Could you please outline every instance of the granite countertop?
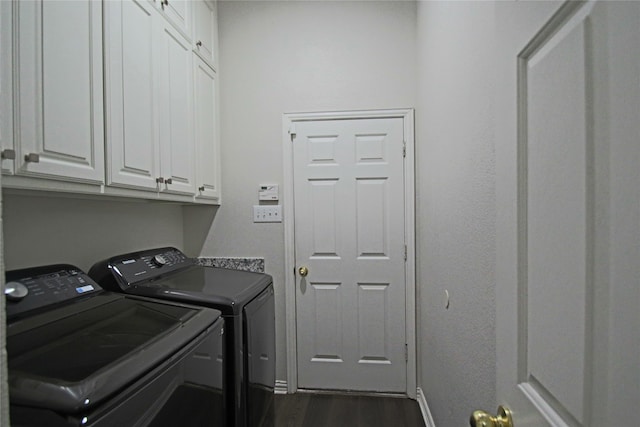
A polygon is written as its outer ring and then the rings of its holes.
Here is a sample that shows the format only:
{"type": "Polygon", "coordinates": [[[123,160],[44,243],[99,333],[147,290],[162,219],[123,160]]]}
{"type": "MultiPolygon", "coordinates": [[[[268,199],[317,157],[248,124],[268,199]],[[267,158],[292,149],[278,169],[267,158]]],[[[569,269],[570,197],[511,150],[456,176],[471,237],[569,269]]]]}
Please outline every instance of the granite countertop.
{"type": "Polygon", "coordinates": [[[254,257],[199,257],[198,262],[200,265],[214,267],[224,268],[261,273],[265,273],[265,262],[264,258],[254,257]]]}

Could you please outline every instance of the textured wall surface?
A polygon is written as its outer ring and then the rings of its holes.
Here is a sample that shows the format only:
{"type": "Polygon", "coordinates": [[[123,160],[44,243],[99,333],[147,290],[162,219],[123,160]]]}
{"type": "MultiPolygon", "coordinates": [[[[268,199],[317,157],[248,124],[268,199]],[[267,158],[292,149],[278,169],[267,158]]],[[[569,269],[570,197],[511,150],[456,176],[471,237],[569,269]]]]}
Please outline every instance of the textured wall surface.
{"type": "Polygon", "coordinates": [[[337,110],[378,109],[411,107],[415,105],[415,17],[416,5],[412,2],[252,2],[234,1],[219,3],[222,169],[223,203],[218,211],[208,238],[203,245],[201,256],[230,256],[265,257],[265,271],[273,276],[276,296],[277,362],[277,380],[286,380],[286,362],[284,273],[284,230],[282,224],[253,224],[252,219],[252,205],[258,204],[258,185],[263,184],[283,184],[282,113],[337,110]]]}
{"type": "Polygon", "coordinates": [[[493,4],[488,2],[418,2],[418,18],[419,98],[416,121],[417,135],[417,170],[418,268],[421,345],[419,381],[437,426],[465,426],[472,410],[481,408],[492,412],[495,408],[495,318],[494,295],[495,273],[495,166],[494,162],[492,85],[494,20],[493,4]],[[445,290],[451,295],[447,310],[445,290]]]}

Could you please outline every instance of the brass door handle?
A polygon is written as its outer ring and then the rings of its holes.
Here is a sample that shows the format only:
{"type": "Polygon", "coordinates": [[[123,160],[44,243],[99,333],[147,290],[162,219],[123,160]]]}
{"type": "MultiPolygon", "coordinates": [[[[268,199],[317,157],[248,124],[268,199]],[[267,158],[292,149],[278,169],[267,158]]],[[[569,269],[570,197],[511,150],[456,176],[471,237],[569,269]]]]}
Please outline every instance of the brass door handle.
{"type": "Polygon", "coordinates": [[[303,266],[298,269],[298,272],[301,277],[306,277],[308,273],[308,268],[303,266]]]}
{"type": "Polygon", "coordinates": [[[484,411],[478,410],[473,412],[470,419],[470,423],[471,427],[514,427],[510,410],[502,406],[498,406],[497,416],[492,416],[484,411]]]}

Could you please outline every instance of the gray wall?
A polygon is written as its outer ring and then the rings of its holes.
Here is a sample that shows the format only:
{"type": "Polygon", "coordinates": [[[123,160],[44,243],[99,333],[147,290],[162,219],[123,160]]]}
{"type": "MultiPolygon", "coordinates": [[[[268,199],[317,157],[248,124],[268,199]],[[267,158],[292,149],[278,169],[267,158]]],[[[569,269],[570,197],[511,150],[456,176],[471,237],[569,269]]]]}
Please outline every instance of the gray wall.
{"type": "Polygon", "coordinates": [[[495,318],[494,295],[495,271],[495,177],[493,130],[493,100],[492,72],[494,5],[489,2],[418,2],[418,16],[419,100],[417,114],[417,239],[421,346],[419,383],[425,394],[436,424],[443,427],[466,425],[472,409],[495,410],[495,318]],[[450,293],[450,307],[446,309],[445,289],[450,293]]]}
{"type": "Polygon", "coordinates": [[[276,298],[277,348],[277,380],[286,380],[286,362],[284,272],[284,233],[282,224],[252,224],[252,205],[258,204],[258,185],[264,183],[283,184],[282,115],[287,112],[398,108],[415,106],[416,68],[416,4],[412,2],[256,2],[232,1],[219,3],[219,24],[221,63],[221,124],[223,204],[218,211],[208,239],[204,242],[202,254],[209,256],[265,256],[266,271],[274,277],[276,298]]]}
{"type": "Polygon", "coordinates": [[[183,243],[183,213],[180,205],[119,200],[92,200],[54,196],[40,196],[8,195],[4,193],[3,201],[4,261],[7,270],[39,265],[58,263],[70,263],[86,271],[97,261],[117,254],[147,248],[167,245],[181,248],[183,243]]]}

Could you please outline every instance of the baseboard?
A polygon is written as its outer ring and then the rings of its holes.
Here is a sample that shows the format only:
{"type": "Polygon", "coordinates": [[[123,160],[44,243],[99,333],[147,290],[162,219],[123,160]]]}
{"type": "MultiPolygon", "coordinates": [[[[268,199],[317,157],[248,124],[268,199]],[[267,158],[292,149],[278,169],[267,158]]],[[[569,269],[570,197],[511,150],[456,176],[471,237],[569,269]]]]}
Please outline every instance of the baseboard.
{"type": "Polygon", "coordinates": [[[435,427],[435,424],[427,403],[426,398],[421,388],[419,386],[417,389],[417,400],[420,409],[423,416],[424,422],[426,427],[435,427]]]}
{"type": "Polygon", "coordinates": [[[277,394],[287,394],[288,390],[287,381],[281,380],[276,380],[275,385],[274,393],[277,394]]]}

